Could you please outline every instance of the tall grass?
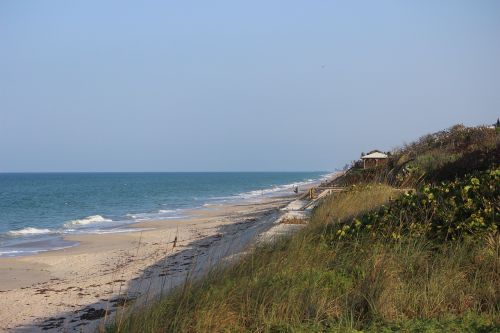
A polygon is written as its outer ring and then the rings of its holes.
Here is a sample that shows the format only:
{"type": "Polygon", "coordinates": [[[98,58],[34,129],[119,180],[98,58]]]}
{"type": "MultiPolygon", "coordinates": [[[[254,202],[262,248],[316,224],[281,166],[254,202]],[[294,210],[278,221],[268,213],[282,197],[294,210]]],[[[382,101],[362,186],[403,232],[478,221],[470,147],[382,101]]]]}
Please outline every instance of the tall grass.
{"type": "Polygon", "coordinates": [[[373,209],[395,197],[400,192],[388,186],[372,185],[335,195],[318,207],[306,228],[295,234],[259,248],[229,267],[216,269],[202,279],[188,282],[153,304],[126,314],[120,326],[109,326],[109,332],[294,332],[335,331],[342,332],[358,330],[375,331],[399,329],[405,330],[448,329],[458,331],[499,330],[500,298],[500,239],[497,233],[482,241],[447,242],[438,244],[423,237],[404,238],[388,242],[384,239],[361,233],[348,239],[338,239],[335,226],[373,209]]]}

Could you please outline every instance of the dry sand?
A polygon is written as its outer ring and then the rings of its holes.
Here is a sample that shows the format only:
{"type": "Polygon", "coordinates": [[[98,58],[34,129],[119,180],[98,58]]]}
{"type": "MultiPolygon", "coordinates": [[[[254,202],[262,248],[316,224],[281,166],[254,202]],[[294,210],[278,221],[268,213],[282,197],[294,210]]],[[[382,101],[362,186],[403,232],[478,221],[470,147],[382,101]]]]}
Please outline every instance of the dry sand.
{"type": "Polygon", "coordinates": [[[27,332],[56,332],[93,331],[112,317],[117,307],[125,303],[137,306],[152,299],[183,282],[188,277],[196,276],[206,271],[220,260],[242,252],[256,236],[268,230],[283,212],[279,211],[290,202],[291,198],[268,199],[256,204],[228,205],[205,210],[193,211],[192,218],[185,220],[172,220],[137,223],[134,227],[148,229],[143,231],[118,234],[70,236],[65,239],[79,242],[80,246],[23,257],[0,258],[0,331],[27,332]],[[174,239],[178,238],[174,249],[174,239]]]}

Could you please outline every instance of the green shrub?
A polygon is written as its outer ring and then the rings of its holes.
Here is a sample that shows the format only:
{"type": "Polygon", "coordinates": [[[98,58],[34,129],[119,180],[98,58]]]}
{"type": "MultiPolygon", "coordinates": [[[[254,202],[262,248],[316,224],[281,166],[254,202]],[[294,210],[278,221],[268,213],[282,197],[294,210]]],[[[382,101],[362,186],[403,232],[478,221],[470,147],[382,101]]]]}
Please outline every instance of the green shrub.
{"type": "Polygon", "coordinates": [[[417,191],[409,191],[387,205],[383,205],[378,209],[355,218],[338,226],[336,233],[340,238],[361,232],[368,231],[377,236],[396,239],[409,235],[417,236],[424,235],[429,238],[442,241],[447,240],[453,240],[461,236],[494,233],[498,230],[500,193],[498,185],[500,181],[500,169],[495,169],[464,178],[449,182],[444,182],[438,185],[426,184],[417,191]]]}
{"type": "Polygon", "coordinates": [[[336,185],[347,186],[362,183],[382,182],[399,187],[415,187],[426,181],[436,183],[446,180],[452,180],[457,177],[461,177],[469,173],[495,168],[500,164],[500,132],[487,126],[467,127],[460,125],[455,125],[449,129],[424,136],[414,142],[393,150],[389,155],[388,163],[382,166],[365,170],[355,167],[351,169],[342,177],[336,180],[336,185]]]}

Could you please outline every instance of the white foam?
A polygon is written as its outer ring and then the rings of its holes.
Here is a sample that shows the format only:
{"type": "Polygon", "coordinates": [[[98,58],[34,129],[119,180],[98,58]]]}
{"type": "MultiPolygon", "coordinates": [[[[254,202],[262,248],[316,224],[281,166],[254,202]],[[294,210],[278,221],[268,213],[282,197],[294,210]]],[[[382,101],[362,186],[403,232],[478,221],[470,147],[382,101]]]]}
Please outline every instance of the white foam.
{"type": "Polygon", "coordinates": [[[87,233],[94,234],[108,234],[121,233],[138,232],[143,231],[154,230],[154,228],[122,228],[118,229],[100,230],[95,230],[87,233]]]}
{"type": "Polygon", "coordinates": [[[154,213],[130,213],[126,214],[126,217],[130,218],[138,222],[151,220],[166,219],[179,219],[184,217],[186,216],[180,215],[181,210],[179,209],[171,210],[173,209],[162,209],[160,210],[159,210],[154,213]]]}
{"type": "Polygon", "coordinates": [[[222,204],[218,203],[206,203],[201,206],[206,207],[211,207],[218,206],[222,206],[222,204]]]}
{"type": "Polygon", "coordinates": [[[10,231],[7,233],[10,235],[16,236],[27,235],[35,235],[48,234],[53,232],[49,229],[41,229],[30,227],[25,228],[20,230],[16,230],[10,231]]]}
{"type": "Polygon", "coordinates": [[[19,253],[27,252],[28,251],[14,250],[0,250],[0,255],[16,254],[19,253]]]}
{"type": "MultiPolygon", "coordinates": [[[[266,188],[240,193],[235,195],[227,196],[212,197],[211,200],[215,200],[220,206],[220,202],[224,202],[236,200],[253,200],[265,197],[274,197],[282,195],[292,194],[295,187],[308,186],[315,183],[319,183],[329,179],[337,173],[328,173],[330,174],[325,174],[315,179],[309,179],[302,181],[281,185],[276,185],[266,188]]],[[[213,205],[217,205],[218,204],[213,202],[209,202],[202,205],[205,207],[209,207],[213,205]]]]}
{"type": "Polygon", "coordinates": [[[28,250],[1,250],[0,248],[0,257],[13,257],[21,255],[25,255],[36,254],[38,253],[52,251],[66,249],[76,246],[78,244],[73,244],[73,245],[58,247],[42,249],[28,250]]]}
{"type": "Polygon", "coordinates": [[[157,212],[162,214],[166,213],[174,213],[177,211],[173,210],[165,209],[167,210],[160,210],[157,212]]]}
{"type": "Polygon", "coordinates": [[[91,215],[93,216],[89,216],[82,219],[78,219],[70,221],[63,225],[66,227],[69,227],[77,225],[85,225],[97,223],[109,222],[113,221],[111,219],[107,219],[100,215],[91,215]]]}
{"type": "Polygon", "coordinates": [[[36,251],[32,251],[14,250],[0,250],[0,257],[12,257],[17,256],[23,254],[33,254],[38,252],[36,251]]]}
{"type": "Polygon", "coordinates": [[[276,186],[269,188],[251,191],[243,193],[236,195],[239,197],[246,198],[252,198],[262,196],[277,194],[280,192],[288,192],[296,187],[307,185],[316,181],[311,179],[306,181],[292,183],[284,185],[276,186]]]}

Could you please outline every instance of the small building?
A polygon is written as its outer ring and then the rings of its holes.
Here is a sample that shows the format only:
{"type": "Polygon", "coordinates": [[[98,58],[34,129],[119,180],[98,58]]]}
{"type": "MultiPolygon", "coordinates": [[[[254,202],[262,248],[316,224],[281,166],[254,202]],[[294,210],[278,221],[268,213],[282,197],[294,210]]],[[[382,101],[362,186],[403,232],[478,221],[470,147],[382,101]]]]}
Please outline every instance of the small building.
{"type": "Polygon", "coordinates": [[[372,153],[361,157],[361,158],[363,162],[363,168],[366,169],[379,166],[384,164],[387,163],[388,156],[386,154],[378,152],[374,152],[372,153]]]}

